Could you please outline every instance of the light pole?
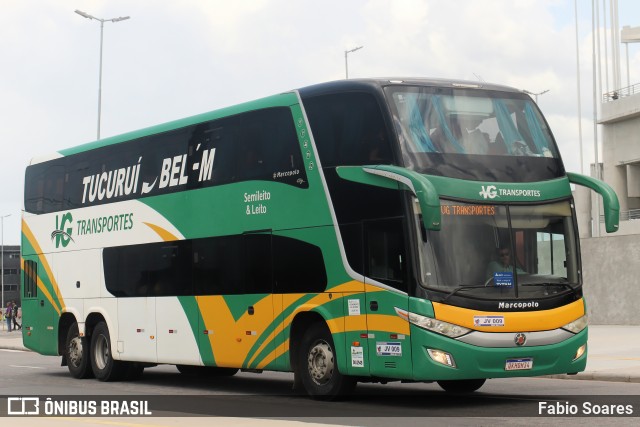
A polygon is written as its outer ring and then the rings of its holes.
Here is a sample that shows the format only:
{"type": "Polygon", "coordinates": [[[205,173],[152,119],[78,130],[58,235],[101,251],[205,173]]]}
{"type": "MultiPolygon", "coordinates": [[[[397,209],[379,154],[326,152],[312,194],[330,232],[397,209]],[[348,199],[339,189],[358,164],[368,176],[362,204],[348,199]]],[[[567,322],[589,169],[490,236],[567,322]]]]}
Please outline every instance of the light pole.
{"type": "Polygon", "coordinates": [[[538,104],[538,96],[546,93],[550,91],[549,90],[545,90],[541,92],[537,93],[534,93],[527,90],[523,90],[524,93],[531,95],[533,95],[535,100],[535,103],[538,104]]]}
{"type": "Polygon", "coordinates": [[[363,48],[363,46],[360,46],[350,50],[345,50],[345,65],[346,79],[348,79],[348,54],[356,51],[363,48]]]}
{"type": "Polygon", "coordinates": [[[75,10],[75,14],[76,13],[85,18],[92,20],[94,19],[100,22],[100,50],[99,73],[99,79],[98,102],[98,112],[97,135],[97,139],[100,139],[101,108],[101,97],[102,75],[102,68],[103,46],[103,33],[104,23],[109,21],[114,23],[125,20],[130,19],[129,16],[115,18],[109,19],[104,19],[98,18],[79,10],[75,10]]]}
{"type": "Polygon", "coordinates": [[[3,230],[4,218],[11,216],[13,214],[8,214],[0,217],[0,263],[1,274],[0,285],[2,289],[1,292],[1,308],[5,310],[4,297],[4,249],[3,230]]]}

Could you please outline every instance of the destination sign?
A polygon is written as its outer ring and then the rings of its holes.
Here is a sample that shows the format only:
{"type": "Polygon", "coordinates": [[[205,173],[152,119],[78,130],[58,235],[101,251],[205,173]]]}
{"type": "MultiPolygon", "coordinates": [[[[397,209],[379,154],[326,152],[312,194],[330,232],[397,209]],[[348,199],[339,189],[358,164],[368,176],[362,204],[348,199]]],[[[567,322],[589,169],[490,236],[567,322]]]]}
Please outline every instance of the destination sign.
{"type": "Polygon", "coordinates": [[[464,216],[491,216],[495,215],[496,211],[496,207],[491,205],[441,205],[441,215],[464,216]]]}

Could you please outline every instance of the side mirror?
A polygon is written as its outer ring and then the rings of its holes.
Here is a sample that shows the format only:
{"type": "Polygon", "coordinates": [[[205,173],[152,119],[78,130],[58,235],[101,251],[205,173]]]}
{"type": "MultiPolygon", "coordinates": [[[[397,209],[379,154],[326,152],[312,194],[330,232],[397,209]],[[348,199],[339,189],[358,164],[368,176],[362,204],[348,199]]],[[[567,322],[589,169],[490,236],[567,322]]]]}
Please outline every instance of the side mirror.
{"type": "Polygon", "coordinates": [[[372,165],[370,166],[346,166],[337,168],[338,175],[343,179],[363,184],[398,190],[402,189],[406,189],[412,192],[418,199],[422,215],[424,225],[427,230],[432,230],[436,231],[440,230],[441,222],[441,213],[439,196],[435,187],[426,177],[416,172],[401,167],[388,165],[372,165]]]}
{"type": "Polygon", "coordinates": [[[600,180],[587,176],[570,172],[566,172],[570,182],[578,185],[587,187],[593,190],[602,196],[604,208],[605,224],[605,228],[608,233],[612,233],[617,231],[619,227],[619,215],[620,207],[618,198],[611,186],[600,180]]]}

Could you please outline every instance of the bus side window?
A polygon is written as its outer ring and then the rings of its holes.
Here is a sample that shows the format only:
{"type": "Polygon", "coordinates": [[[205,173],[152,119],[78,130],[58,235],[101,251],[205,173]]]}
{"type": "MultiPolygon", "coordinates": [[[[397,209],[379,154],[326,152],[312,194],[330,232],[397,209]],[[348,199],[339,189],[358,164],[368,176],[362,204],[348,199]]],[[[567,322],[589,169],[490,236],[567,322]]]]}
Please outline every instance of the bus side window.
{"type": "Polygon", "coordinates": [[[241,236],[225,236],[212,238],[197,239],[193,240],[193,275],[196,295],[209,295],[240,294],[244,293],[244,262],[242,242],[241,236]]]}
{"type": "Polygon", "coordinates": [[[237,119],[237,136],[234,166],[234,181],[259,180],[276,181],[305,188],[308,186],[292,115],[288,108],[272,108],[243,114],[237,119]]]}
{"type": "Polygon", "coordinates": [[[327,285],[327,276],[322,252],[319,247],[296,239],[273,235],[273,257],[274,293],[316,293],[323,292],[327,285]]]}
{"type": "Polygon", "coordinates": [[[240,181],[256,179],[265,179],[267,175],[266,172],[267,168],[266,159],[264,154],[265,146],[265,141],[264,129],[260,122],[250,122],[246,124],[246,127],[239,128],[240,136],[237,142],[236,160],[235,165],[234,181],[240,181]]]}
{"type": "Polygon", "coordinates": [[[43,204],[44,197],[45,177],[44,170],[42,165],[28,166],[25,175],[25,211],[27,212],[40,214],[45,212],[43,204]]]}
{"type": "Polygon", "coordinates": [[[272,259],[271,250],[272,252],[271,234],[247,234],[242,236],[244,243],[245,277],[244,292],[248,294],[264,294],[272,292],[272,259]]]}
{"type": "Polygon", "coordinates": [[[23,294],[24,298],[37,298],[37,262],[30,260],[24,260],[23,281],[23,294]]]}
{"type": "Polygon", "coordinates": [[[385,124],[380,107],[372,94],[355,92],[326,95],[310,98],[304,101],[323,166],[328,167],[344,165],[393,164],[393,159],[389,136],[385,124]]]}
{"type": "Polygon", "coordinates": [[[384,220],[365,222],[365,256],[366,264],[365,275],[402,291],[407,291],[405,276],[405,267],[406,257],[404,245],[402,221],[399,219],[384,220]]]}
{"type": "Polygon", "coordinates": [[[64,165],[50,165],[45,172],[44,189],[44,194],[49,195],[49,196],[43,199],[43,209],[45,213],[58,211],[63,209],[64,193],[64,185],[65,169],[64,165]]]}

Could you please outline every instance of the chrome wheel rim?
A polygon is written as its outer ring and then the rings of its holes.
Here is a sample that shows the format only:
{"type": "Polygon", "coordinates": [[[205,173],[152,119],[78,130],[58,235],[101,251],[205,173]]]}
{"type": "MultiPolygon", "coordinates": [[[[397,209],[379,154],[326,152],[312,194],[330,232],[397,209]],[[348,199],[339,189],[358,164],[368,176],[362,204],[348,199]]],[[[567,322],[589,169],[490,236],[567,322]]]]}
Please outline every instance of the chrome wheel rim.
{"type": "Polygon", "coordinates": [[[96,344],[94,350],[95,359],[96,367],[101,370],[105,368],[107,364],[110,357],[110,351],[108,343],[106,337],[103,335],[99,335],[96,339],[96,344]]]}
{"type": "Polygon", "coordinates": [[[334,356],[331,348],[326,341],[319,341],[310,349],[308,356],[308,369],[311,379],[318,385],[324,385],[329,382],[333,374],[334,368],[334,356]]]}
{"type": "Polygon", "coordinates": [[[79,367],[81,363],[83,355],[83,348],[82,343],[80,337],[75,336],[69,343],[68,350],[68,354],[69,362],[75,367],[79,367]]]}

